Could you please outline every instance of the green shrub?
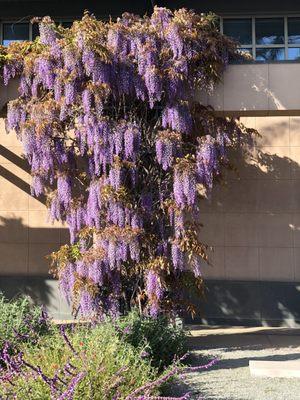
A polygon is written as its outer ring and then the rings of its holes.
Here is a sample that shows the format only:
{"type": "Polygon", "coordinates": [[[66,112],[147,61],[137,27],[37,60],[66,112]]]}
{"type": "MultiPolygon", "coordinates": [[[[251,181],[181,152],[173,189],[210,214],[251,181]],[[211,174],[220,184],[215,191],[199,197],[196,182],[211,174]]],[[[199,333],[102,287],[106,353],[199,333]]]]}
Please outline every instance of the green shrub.
{"type": "Polygon", "coordinates": [[[150,395],[158,395],[162,387],[160,379],[157,385],[152,384],[160,375],[161,370],[185,352],[185,336],[182,330],[171,325],[165,317],[154,319],[141,317],[136,310],[114,321],[108,321],[93,325],[78,325],[65,332],[65,328],[56,326],[50,323],[42,308],[33,305],[29,297],[21,298],[9,302],[0,294],[0,364],[0,398],[15,399],[46,400],[52,398],[82,400],[88,399],[103,400],[124,399],[138,388],[151,382],[150,395]]]}
{"type": "Polygon", "coordinates": [[[169,323],[169,320],[164,315],[155,319],[146,317],[141,317],[137,311],[133,311],[125,317],[119,319],[117,323],[119,334],[129,343],[135,347],[143,346],[145,350],[144,351],[151,360],[152,365],[160,369],[160,370],[169,365],[173,362],[175,357],[179,357],[185,354],[187,350],[186,343],[186,336],[182,328],[177,327],[169,323]]]}
{"type": "Polygon", "coordinates": [[[46,314],[42,307],[34,305],[30,297],[26,296],[20,297],[10,301],[7,300],[1,292],[0,294],[0,349],[1,349],[5,341],[9,341],[14,346],[15,346],[24,341],[32,341],[39,335],[48,331],[49,327],[49,322],[46,314]]]}
{"type": "Polygon", "coordinates": [[[64,339],[58,328],[54,328],[50,334],[41,337],[35,345],[29,344],[22,344],[23,358],[25,363],[18,375],[14,377],[13,386],[9,383],[1,384],[0,391],[0,398],[7,398],[39,400],[52,399],[50,387],[45,380],[54,378],[55,374],[61,379],[68,384],[67,386],[58,381],[56,385],[63,392],[68,385],[72,377],[67,370],[73,373],[74,377],[80,373],[85,374],[76,387],[73,399],[112,400],[117,393],[119,399],[123,399],[135,389],[157,377],[157,370],[151,366],[149,360],[141,358],[140,354],[144,350],[139,346],[135,348],[120,337],[111,323],[102,323],[93,328],[89,327],[76,327],[72,332],[68,333],[68,341],[64,339]],[[35,373],[38,366],[43,374],[35,373]],[[69,339],[71,346],[67,345],[69,339]],[[75,352],[71,351],[73,345],[75,352]]]}

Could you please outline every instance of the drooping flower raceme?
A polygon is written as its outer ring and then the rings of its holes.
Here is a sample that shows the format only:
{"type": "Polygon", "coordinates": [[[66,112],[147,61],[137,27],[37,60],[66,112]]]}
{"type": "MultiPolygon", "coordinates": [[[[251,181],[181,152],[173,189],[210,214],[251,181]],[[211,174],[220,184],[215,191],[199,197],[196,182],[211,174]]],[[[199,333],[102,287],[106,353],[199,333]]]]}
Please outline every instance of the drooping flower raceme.
{"type": "Polygon", "coordinates": [[[205,257],[204,247],[198,239],[195,222],[199,215],[199,199],[204,190],[211,190],[214,179],[227,161],[227,148],[245,143],[251,132],[232,119],[217,118],[211,111],[194,101],[195,88],[206,92],[218,81],[230,57],[235,56],[235,44],[218,32],[211,17],[206,17],[184,9],[173,12],[163,8],[155,8],[151,17],[141,17],[125,14],[115,22],[102,22],[87,13],[69,29],[58,28],[48,16],[40,20],[40,36],[33,44],[13,43],[7,48],[1,48],[3,64],[2,75],[5,85],[14,77],[19,77],[20,96],[8,104],[7,129],[15,131],[24,148],[24,153],[31,166],[33,196],[46,196],[50,220],[66,221],[70,231],[70,245],[65,245],[52,256],[63,293],[73,304],[75,311],[87,316],[109,313],[114,316],[125,303],[137,303],[154,316],[163,310],[172,308],[179,297],[177,291],[186,273],[199,277],[201,260],[205,257]]]}

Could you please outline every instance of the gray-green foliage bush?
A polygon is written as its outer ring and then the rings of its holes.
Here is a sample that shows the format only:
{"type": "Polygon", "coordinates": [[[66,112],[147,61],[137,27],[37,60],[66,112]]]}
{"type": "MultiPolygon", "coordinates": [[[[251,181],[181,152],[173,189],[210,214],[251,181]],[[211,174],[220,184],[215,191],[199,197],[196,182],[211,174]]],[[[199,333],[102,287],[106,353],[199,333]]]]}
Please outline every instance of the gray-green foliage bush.
{"type": "MultiPolygon", "coordinates": [[[[104,400],[122,400],[143,386],[149,384],[148,395],[158,396],[166,379],[161,382],[161,371],[185,352],[185,336],[182,330],[170,324],[166,316],[155,319],[140,316],[136,310],[117,320],[107,320],[101,323],[78,325],[67,328],[53,325],[41,307],[34,306],[29,298],[19,298],[13,301],[7,301],[1,294],[0,304],[0,399],[30,400],[65,399],[83,400],[87,399],[104,400]],[[158,384],[152,384],[158,378],[158,384]]],[[[163,372],[168,375],[169,371],[163,372]]]]}
{"type": "Polygon", "coordinates": [[[11,345],[17,345],[21,342],[26,341],[31,341],[35,340],[37,336],[43,334],[49,330],[49,322],[45,310],[41,307],[34,304],[29,296],[22,296],[10,301],[6,299],[2,292],[0,294],[0,349],[1,349],[5,341],[9,341],[11,345]]]}
{"type": "Polygon", "coordinates": [[[185,354],[187,350],[186,335],[183,329],[172,324],[170,322],[166,316],[161,316],[157,318],[141,317],[135,309],[125,317],[121,318],[117,321],[118,332],[123,337],[125,341],[136,347],[143,345],[145,356],[149,357],[152,365],[160,369],[169,366],[175,359],[185,354]]]}
{"type": "MultiPolygon", "coordinates": [[[[21,365],[20,370],[13,380],[13,385],[3,379],[0,388],[0,398],[13,398],[17,400],[44,400],[52,398],[82,400],[86,399],[103,400],[123,399],[133,391],[157,377],[157,370],[151,366],[149,360],[139,357],[144,348],[138,347],[136,348],[123,340],[117,333],[112,323],[105,323],[92,327],[79,326],[67,332],[67,341],[57,328],[53,328],[50,334],[41,337],[34,345],[27,343],[22,345],[22,359],[26,362],[21,365]],[[74,387],[74,392],[71,397],[63,394],[72,386],[71,379],[81,374],[82,378],[74,387]],[[51,387],[49,383],[56,375],[58,379],[55,383],[55,389],[51,394],[51,387]],[[41,373],[33,369],[39,366],[41,373]]],[[[154,394],[158,393],[155,389],[154,394]]]]}

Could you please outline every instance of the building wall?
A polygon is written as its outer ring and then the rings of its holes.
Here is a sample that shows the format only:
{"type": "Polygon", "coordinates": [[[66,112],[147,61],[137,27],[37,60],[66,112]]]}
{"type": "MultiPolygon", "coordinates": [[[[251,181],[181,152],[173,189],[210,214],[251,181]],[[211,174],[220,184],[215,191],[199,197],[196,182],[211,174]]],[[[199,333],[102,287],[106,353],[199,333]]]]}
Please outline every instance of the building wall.
{"type": "Polygon", "coordinates": [[[237,154],[232,156],[239,173],[230,171],[225,174],[224,184],[215,187],[210,200],[202,202],[202,214],[201,221],[203,225],[201,240],[215,248],[209,254],[212,266],[203,265],[203,276],[208,279],[207,288],[208,303],[203,306],[203,318],[213,322],[244,323],[254,321],[267,324],[286,324],[293,325],[298,323],[300,315],[300,186],[300,117],[246,117],[241,119],[247,126],[256,128],[261,135],[250,155],[244,158],[237,154]]]}
{"type": "MultiPolygon", "coordinates": [[[[217,323],[235,323],[296,324],[300,318],[299,302],[300,270],[300,117],[281,116],[277,117],[245,117],[241,119],[247,126],[256,128],[261,135],[251,153],[245,158],[237,154],[230,155],[239,172],[225,171],[223,184],[216,186],[209,200],[203,200],[201,205],[202,213],[200,221],[203,225],[200,234],[201,240],[214,248],[209,253],[211,265],[203,265],[202,271],[207,283],[207,303],[200,298],[193,299],[200,304],[202,321],[217,323]]],[[[0,289],[11,297],[19,293],[28,293],[38,301],[45,304],[55,318],[70,318],[69,308],[59,294],[57,282],[48,273],[49,261],[44,257],[69,240],[66,227],[47,222],[47,212],[44,204],[30,195],[28,166],[22,158],[22,149],[14,134],[5,134],[4,119],[0,119],[0,289]]]]}
{"type": "Polygon", "coordinates": [[[296,13],[300,11],[300,6],[298,0],[287,0],[283,2],[279,0],[267,1],[263,1],[255,0],[251,2],[232,0],[225,2],[221,0],[207,0],[199,2],[194,0],[157,0],[155,3],[159,5],[173,9],[177,9],[183,7],[193,9],[199,12],[213,12],[219,14],[228,14],[232,15],[237,14],[247,14],[261,13],[259,14],[267,13],[271,14],[282,13],[296,13]]]}
{"type": "Polygon", "coordinates": [[[198,94],[199,98],[203,104],[210,104],[216,111],[229,115],[251,115],[255,116],[278,115],[300,115],[300,82],[298,78],[300,69],[299,62],[251,63],[246,64],[233,64],[228,67],[225,72],[220,83],[211,94],[203,93],[198,94]]]}
{"type": "Polygon", "coordinates": [[[232,15],[237,14],[253,14],[258,13],[262,14],[293,13],[300,13],[300,8],[299,1],[295,0],[287,0],[283,2],[279,0],[267,1],[259,1],[245,2],[234,0],[227,2],[220,0],[206,0],[201,2],[193,0],[129,0],[125,1],[117,0],[112,0],[108,2],[88,0],[75,0],[62,2],[58,0],[0,0],[2,18],[25,18],[29,19],[33,16],[40,16],[49,15],[53,17],[81,17],[86,9],[98,16],[118,16],[125,12],[135,13],[140,15],[149,14],[153,11],[153,4],[163,7],[167,7],[173,9],[184,8],[193,9],[199,12],[214,12],[218,14],[228,14],[232,15]]]}
{"type": "Polygon", "coordinates": [[[45,257],[68,240],[68,230],[57,223],[53,225],[47,221],[47,212],[44,204],[30,195],[30,177],[27,164],[22,158],[22,148],[14,134],[6,134],[3,117],[0,121],[0,290],[11,297],[20,293],[28,293],[39,302],[47,305],[51,311],[52,315],[57,318],[69,318],[69,309],[58,293],[56,281],[52,279],[48,272],[49,268],[49,261],[45,257]]]}
{"type": "MultiPolygon", "coordinates": [[[[201,205],[202,213],[200,221],[203,225],[200,235],[201,240],[214,248],[209,254],[211,265],[203,265],[203,275],[206,279],[206,302],[201,298],[194,298],[201,308],[201,320],[216,323],[230,323],[299,324],[300,318],[300,185],[300,117],[294,115],[299,113],[300,96],[295,85],[279,84],[271,90],[282,106],[272,110],[276,116],[269,116],[271,102],[255,95],[256,81],[262,73],[259,65],[250,66],[257,69],[250,80],[248,66],[230,66],[228,74],[232,74],[233,93],[226,93],[231,88],[225,77],[223,86],[218,87],[216,93],[221,99],[232,98],[231,103],[222,101],[219,111],[227,113],[257,115],[240,118],[245,125],[256,128],[261,135],[250,154],[245,157],[238,154],[230,155],[239,173],[224,170],[224,182],[215,188],[209,200],[203,200],[201,205]],[[244,100],[240,108],[236,108],[238,95],[244,100]],[[249,103],[248,90],[253,90],[253,97],[249,103]],[[292,99],[288,105],[284,100],[292,99]],[[246,87],[242,89],[244,79],[246,87]],[[295,94],[289,97],[288,92],[295,94]]],[[[32,198],[30,194],[28,166],[22,158],[22,148],[14,135],[5,133],[4,120],[0,119],[0,289],[10,297],[22,292],[28,293],[42,303],[46,304],[54,318],[70,318],[70,310],[59,294],[57,282],[48,273],[49,261],[44,257],[68,240],[67,228],[58,224],[52,225],[47,221],[46,208],[42,201],[32,198]]],[[[17,81],[5,88],[1,87],[0,107],[16,96],[17,81]]],[[[272,80],[268,77],[262,87],[261,93],[263,98],[272,80]]],[[[295,74],[299,64],[293,64],[290,72],[295,74]]],[[[269,63],[268,70],[272,69],[269,63]]]]}
{"type": "Polygon", "coordinates": [[[214,247],[212,261],[215,266],[210,268],[203,268],[204,275],[210,278],[285,281],[295,282],[300,280],[300,125],[300,117],[282,117],[247,117],[240,119],[247,126],[256,128],[262,137],[257,139],[257,143],[250,156],[246,160],[237,155],[233,155],[233,160],[239,172],[226,172],[224,185],[218,186],[214,191],[210,201],[205,201],[202,206],[203,240],[214,247]]]}
{"type": "Polygon", "coordinates": [[[5,19],[30,20],[33,16],[41,17],[49,14],[53,18],[58,17],[69,18],[81,18],[86,10],[94,14],[98,17],[120,16],[125,12],[129,12],[141,15],[152,13],[151,12],[153,8],[150,0],[141,1],[139,0],[129,0],[125,1],[117,0],[112,0],[108,2],[89,0],[68,0],[64,2],[57,0],[0,0],[1,8],[1,19],[5,19]]]}

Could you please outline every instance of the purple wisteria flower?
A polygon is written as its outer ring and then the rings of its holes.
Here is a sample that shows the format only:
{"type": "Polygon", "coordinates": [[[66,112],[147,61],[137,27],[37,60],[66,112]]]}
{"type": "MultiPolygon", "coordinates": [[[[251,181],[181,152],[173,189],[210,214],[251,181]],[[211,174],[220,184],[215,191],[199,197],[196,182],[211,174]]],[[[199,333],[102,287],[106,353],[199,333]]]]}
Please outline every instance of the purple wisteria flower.
{"type": "Polygon", "coordinates": [[[55,26],[52,20],[48,17],[44,17],[40,23],[39,26],[40,42],[46,45],[51,45],[55,43],[57,36],[57,35],[55,31],[55,26]]]}
{"type": "Polygon", "coordinates": [[[196,229],[200,194],[211,191],[215,178],[221,178],[221,168],[228,163],[228,147],[237,148],[248,142],[252,133],[233,119],[217,117],[209,108],[195,102],[195,90],[206,93],[219,81],[231,55],[236,55],[236,44],[219,33],[211,19],[185,9],[173,11],[156,6],[152,15],[142,17],[126,14],[116,20],[102,21],[87,13],[69,29],[58,28],[49,16],[39,20],[40,36],[33,45],[14,43],[3,51],[2,79],[5,85],[15,77],[19,78],[19,97],[8,104],[6,129],[15,131],[23,146],[25,156],[30,165],[32,178],[31,193],[46,201],[50,220],[66,223],[70,233],[70,243],[53,255],[55,271],[60,280],[61,291],[77,310],[86,317],[106,314],[116,316],[123,301],[138,304],[155,317],[160,313],[166,295],[175,308],[178,297],[174,289],[184,284],[185,271],[193,271],[196,279],[200,274],[201,257],[205,257],[197,234],[191,235],[196,229]]]}

